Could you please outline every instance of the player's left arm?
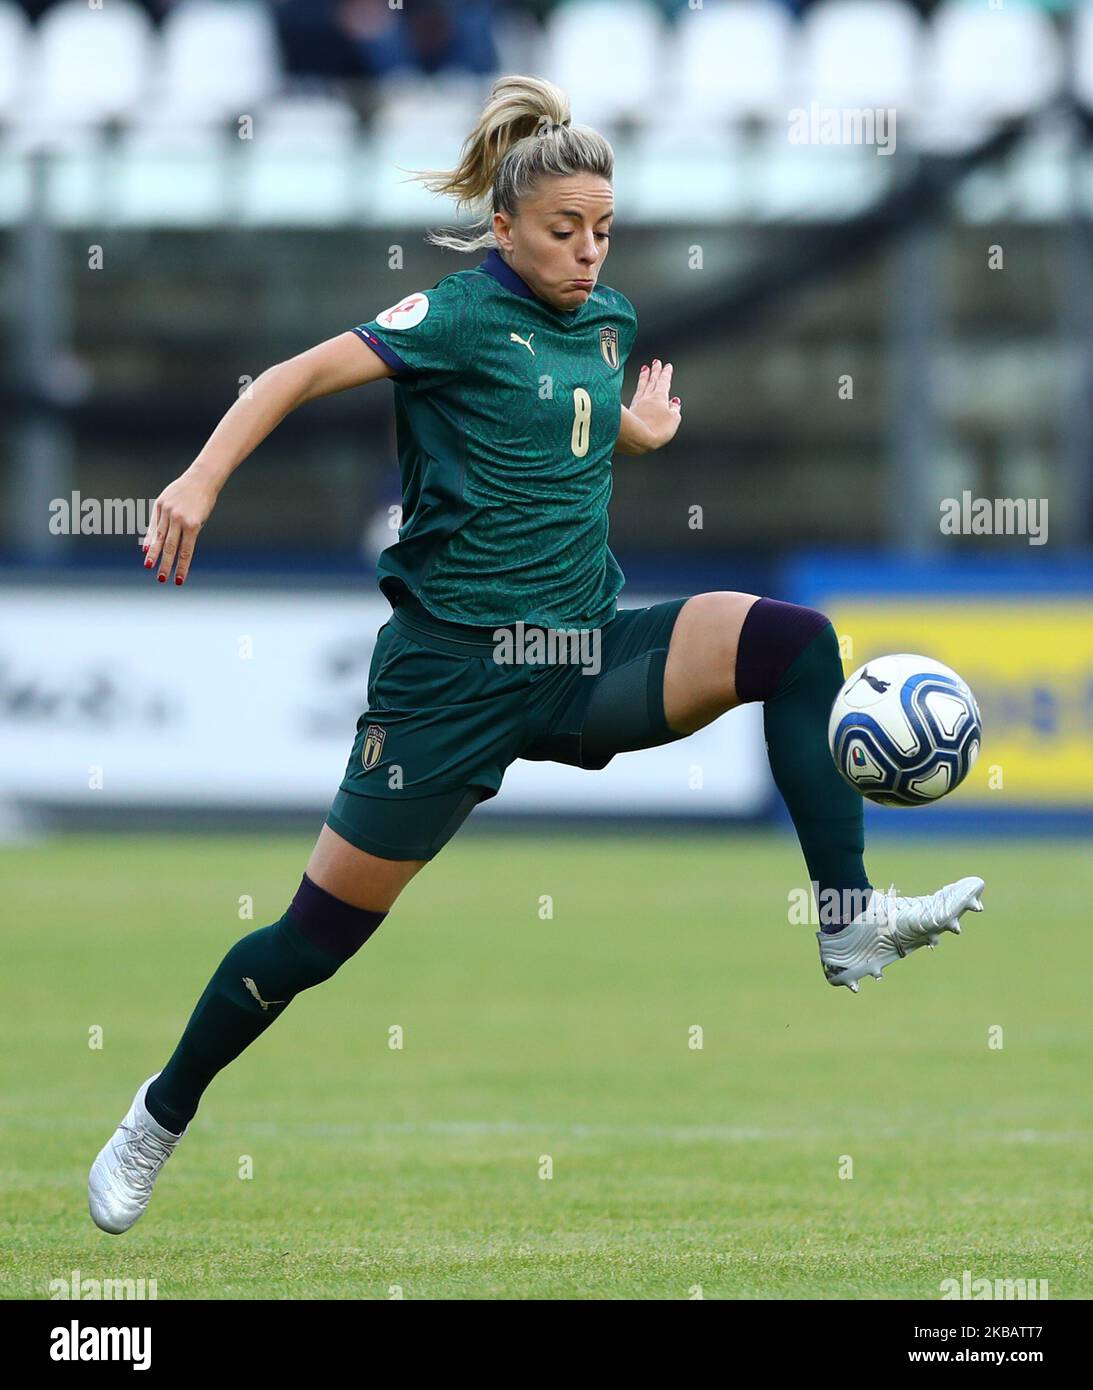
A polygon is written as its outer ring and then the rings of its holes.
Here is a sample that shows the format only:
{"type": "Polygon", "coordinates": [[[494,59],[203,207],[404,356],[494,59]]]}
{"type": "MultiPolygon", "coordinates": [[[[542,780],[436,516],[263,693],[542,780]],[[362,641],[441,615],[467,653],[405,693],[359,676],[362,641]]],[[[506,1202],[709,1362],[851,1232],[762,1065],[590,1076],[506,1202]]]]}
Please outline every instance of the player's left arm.
{"type": "Polygon", "coordinates": [[[671,395],[671,388],[673,368],[671,363],[663,364],[656,358],[651,366],[642,366],[637,387],[629,408],[622,406],[619,434],[615,446],[615,452],[626,455],[639,455],[661,447],[673,438],[681,423],[681,399],[671,395]]]}

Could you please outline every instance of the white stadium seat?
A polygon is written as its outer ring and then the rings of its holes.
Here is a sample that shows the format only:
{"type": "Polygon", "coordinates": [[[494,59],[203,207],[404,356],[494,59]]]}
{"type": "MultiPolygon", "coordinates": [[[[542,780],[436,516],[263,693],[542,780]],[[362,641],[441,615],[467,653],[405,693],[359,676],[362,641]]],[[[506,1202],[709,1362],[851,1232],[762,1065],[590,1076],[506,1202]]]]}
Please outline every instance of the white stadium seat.
{"type": "Polygon", "coordinates": [[[795,26],[786,8],[772,0],[710,0],[699,9],[682,11],[678,17],[670,67],[670,98],[666,106],[676,123],[751,118],[784,121],[795,55],[795,26]]]}
{"type": "Polygon", "coordinates": [[[30,26],[24,14],[12,0],[0,0],[0,124],[9,120],[16,113],[23,92],[30,41],[30,26]]]}
{"type": "Polygon", "coordinates": [[[30,98],[15,115],[22,126],[42,130],[99,125],[102,121],[129,118],[147,93],[153,49],[153,28],[145,12],[129,0],[113,0],[102,8],[90,9],[85,0],[69,0],[47,11],[38,22],[30,47],[27,89],[30,98]]]}
{"type": "Polygon", "coordinates": [[[817,147],[788,144],[785,132],[772,129],[766,135],[757,161],[760,172],[753,213],[761,220],[798,222],[848,220],[872,208],[891,186],[893,160],[854,146],[817,147]]]}
{"type": "Polygon", "coordinates": [[[380,102],[373,114],[371,122],[372,129],[384,137],[407,133],[424,133],[451,143],[451,165],[455,162],[462,141],[475,124],[488,95],[489,82],[479,78],[452,73],[435,76],[399,74],[386,80],[379,89],[380,102]]]}
{"type": "Polygon", "coordinates": [[[99,225],[110,218],[110,209],[103,178],[104,136],[94,125],[55,127],[16,126],[0,136],[0,224],[11,225],[26,217],[42,215],[48,223],[61,227],[99,225]],[[49,157],[37,163],[31,156],[43,152],[49,157]]]}
{"type": "Polygon", "coordinates": [[[376,86],[377,102],[369,122],[371,129],[386,136],[409,130],[429,130],[432,124],[430,109],[430,80],[422,75],[403,71],[392,75],[376,86]]]}
{"type": "Polygon", "coordinates": [[[805,12],[802,33],[802,97],[829,105],[884,107],[909,113],[914,107],[923,35],[920,17],[905,0],[822,0],[805,12]]]}
{"type": "Polygon", "coordinates": [[[418,180],[410,177],[410,170],[451,169],[456,162],[467,127],[458,131],[396,130],[377,132],[362,143],[358,156],[358,165],[363,178],[355,190],[362,217],[367,222],[405,222],[432,227],[455,225],[470,213],[458,213],[452,201],[433,194],[418,180]]]}
{"type": "Polygon", "coordinates": [[[282,80],[280,53],[274,22],[266,5],[250,0],[183,0],[164,20],[162,40],[162,69],[159,77],[160,105],[157,118],[164,122],[193,120],[214,123],[254,114],[255,107],[278,91],[282,80]]]}
{"type": "Polygon", "coordinates": [[[620,120],[656,117],[660,93],[660,77],[667,38],[667,25],[659,8],[650,0],[571,0],[554,11],[548,20],[540,74],[563,88],[571,98],[574,124],[609,126],[620,120]]]}
{"type": "Polygon", "coordinates": [[[624,209],[627,220],[691,224],[697,219],[745,219],[752,209],[755,185],[755,164],[750,143],[739,126],[714,126],[707,122],[685,130],[679,125],[646,125],[631,142],[616,141],[617,166],[616,189],[620,208],[624,209]]]}
{"type": "Polygon", "coordinates": [[[353,107],[341,97],[321,92],[280,96],[262,106],[256,116],[256,125],[265,140],[281,149],[319,151],[330,143],[352,138],[359,129],[359,120],[353,107]]]}
{"type": "Polygon", "coordinates": [[[214,225],[227,219],[231,205],[230,178],[233,166],[225,156],[225,146],[241,144],[204,125],[164,125],[146,124],[126,132],[112,154],[113,163],[111,213],[119,225],[194,227],[214,225]]]}
{"type": "Polygon", "coordinates": [[[255,118],[256,139],[239,151],[238,216],[249,225],[325,225],[346,223],[356,214],[355,162],[359,124],[355,109],[337,97],[318,94],[281,98],[260,108],[255,118]]]}
{"type": "Polygon", "coordinates": [[[489,82],[453,74],[442,80],[404,74],[383,84],[383,100],[371,121],[371,137],[361,149],[358,164],[364,180],[358,191],[359,215],[367,221],[404,219],[448,226],[458,221],[453,202],[437,198],[418,181],[408,177],[408,170],[451,169],[457,162],[463,140],[474,125],[488,93],[489,82]]]}
{"type": "Polygon", "coordinates": [[[990,8],[979,0],[945,0],[932,17],[927,34],[924,109],[930,113],[923,134],[928,143],[941,143],[959,149],[981,140],[997,122],[1026,115],[1043,108],[1061,91],[1064,75],[1063,55],[1053,24],[1044,12],[1024,0],[1008,0],[1003,9],[990,8]]]}

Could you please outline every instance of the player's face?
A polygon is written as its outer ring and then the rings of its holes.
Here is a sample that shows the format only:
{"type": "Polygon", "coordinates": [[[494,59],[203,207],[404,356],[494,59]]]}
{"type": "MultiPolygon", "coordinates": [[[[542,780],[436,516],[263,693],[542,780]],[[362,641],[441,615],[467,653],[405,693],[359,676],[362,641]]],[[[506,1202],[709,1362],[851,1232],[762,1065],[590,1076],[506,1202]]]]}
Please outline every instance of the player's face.
{"type": "Polygon", "coordinates": [[[608,250],[614,208],[612,185],[601,177],[590,175],[542,178],[534,192],[522,199],[516,217],[495,214],[494,229],[503,257],[539,297],[561,310],[573,310],[585,303],[594,288],[608,250]]]}

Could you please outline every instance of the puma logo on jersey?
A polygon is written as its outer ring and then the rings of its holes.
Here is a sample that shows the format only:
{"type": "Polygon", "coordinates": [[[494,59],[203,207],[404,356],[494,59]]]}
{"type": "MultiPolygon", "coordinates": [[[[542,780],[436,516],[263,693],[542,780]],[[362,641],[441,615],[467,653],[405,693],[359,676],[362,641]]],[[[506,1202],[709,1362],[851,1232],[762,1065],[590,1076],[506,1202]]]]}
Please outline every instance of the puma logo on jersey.
{"type": "Polygon", "coordinates": [[[519,343],[528,348],[529,352],[534,356],[535,352],[531,344],[531,340],[534,336],[534,332],[530,334],[526,340],[522,338],[513,331],[510,335],[510,341],[519,343]]]}
{"type": "Polygon", "coordinates": [[[243,982],[248,991],[259,1003],[264,1012],[272,1005],[282,1004],[287,1001],[280,1000],[267,1001],[262,998],[254,981],[249,977],[243,977],[243,982]]]}

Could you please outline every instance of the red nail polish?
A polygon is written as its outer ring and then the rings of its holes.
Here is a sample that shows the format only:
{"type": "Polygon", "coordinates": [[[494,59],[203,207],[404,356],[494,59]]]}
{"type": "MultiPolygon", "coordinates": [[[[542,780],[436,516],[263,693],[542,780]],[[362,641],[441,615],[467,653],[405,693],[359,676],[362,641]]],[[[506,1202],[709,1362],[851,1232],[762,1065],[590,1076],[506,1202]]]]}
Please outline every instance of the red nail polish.
{"type": "Polygon", "coordinates": [[[153,563],[150,557],[145,559],[144,566],[146,568],[151,568],[153,563]]]}
{"type": "Polygon", "coordinates": [[[180,586],[183,582],[182,578],[175,576],[175,584],[180,586]]]}
{"type": "Polygon", "coordinates": [[[161,573],[157,577],[160,583],[166,582],[166,575],[161,573]]]}

